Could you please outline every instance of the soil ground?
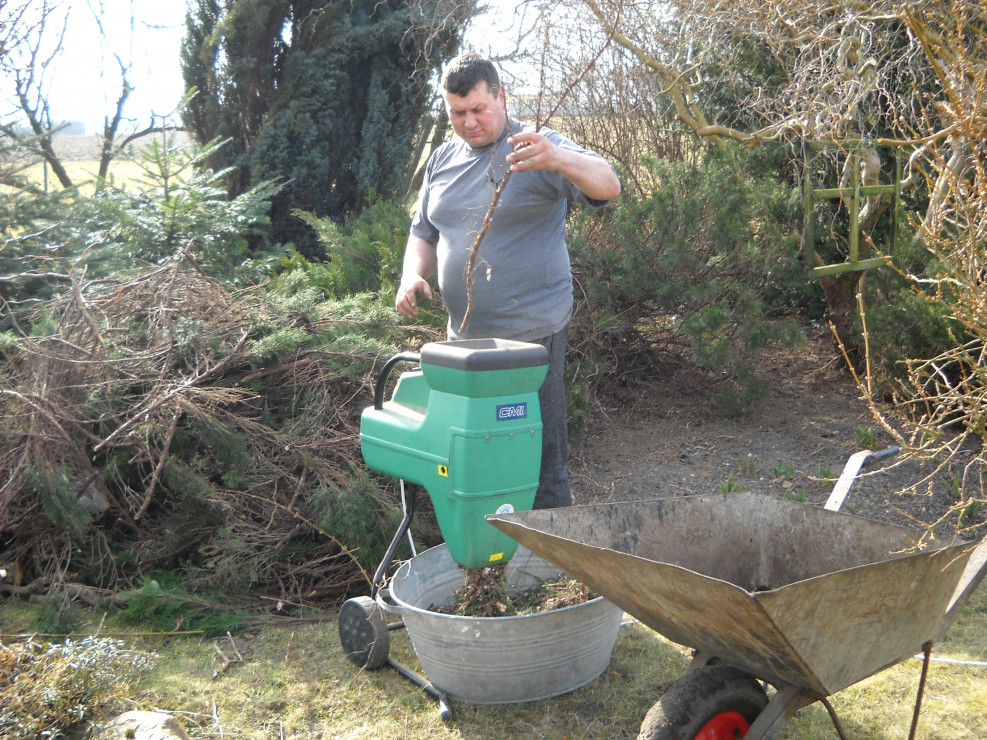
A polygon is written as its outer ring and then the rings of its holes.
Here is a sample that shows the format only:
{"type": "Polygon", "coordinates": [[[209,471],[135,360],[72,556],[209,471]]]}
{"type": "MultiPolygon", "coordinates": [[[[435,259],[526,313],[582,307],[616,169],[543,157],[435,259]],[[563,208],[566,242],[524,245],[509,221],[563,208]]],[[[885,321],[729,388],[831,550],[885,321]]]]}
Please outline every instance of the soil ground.
{"type": "MultiPolygon", "coordinates": [[[[591,426],[571,446],[570,471],[575,505],[746,490],[824,505],[851,456],[861,448],[858,438],[865,432],[873,435],[866,448],[878,452],[894,447],[894,439],[879,426],[863,399],[828,329],[818,326],[807,329],[807,343],[794,350],[775,350],[764,357],[762,370],[772,379],[773,389],[754,414],[733,419],[719,414],[709,400],[707,391],[690,381],[688,369],[642,383],[635,396],[598,411],[591,426]]],[[[956,501],[939,472],[929,477],[930,466],[897,453],[866,463],[843,503],[843,511],[874,520],[909,526],[937,522],[956,501]],[[901,492],[926,478],[918,494],[901,492]]],[[[952,536],[955,514],[935,529],[940,537],[952,536]]],[[[889,406],[881,411],[894,419],[895,411],[889,406]]]]}

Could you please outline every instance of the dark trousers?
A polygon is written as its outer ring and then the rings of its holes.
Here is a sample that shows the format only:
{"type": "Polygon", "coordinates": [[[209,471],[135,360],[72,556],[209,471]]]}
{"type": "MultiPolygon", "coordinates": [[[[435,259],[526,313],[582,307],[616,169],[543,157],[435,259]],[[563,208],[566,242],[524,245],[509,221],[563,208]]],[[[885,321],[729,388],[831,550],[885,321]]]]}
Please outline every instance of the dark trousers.
{"type": "Polygon", "coordinates": [[[546,347],[549,352],[549,371],[538,394],[543,426],[543,444],[540,480],[534,503],[534,509],[563,507],[572,505],[570,485],[566,467],[568,456],[567,406],[564,382],[565,359],[568,325],[560,331],[548,337],[532,341],[546,347]]]}

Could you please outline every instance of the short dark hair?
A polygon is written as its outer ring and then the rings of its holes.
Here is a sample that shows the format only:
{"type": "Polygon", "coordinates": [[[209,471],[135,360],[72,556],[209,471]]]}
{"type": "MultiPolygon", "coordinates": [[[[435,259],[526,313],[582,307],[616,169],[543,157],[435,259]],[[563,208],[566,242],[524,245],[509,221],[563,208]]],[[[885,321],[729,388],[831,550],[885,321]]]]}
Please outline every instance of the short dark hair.
{"type": "Polygon", "coordinates": [[[460,97],[466,97],[478,83],[485,81],[491,94],[498,95],[501,85],[500,79],[496,66],[487,58],[475,53],[465,53],[452,60],[447,67],[442,78],[442,86],[447,92],[460,97]]]}

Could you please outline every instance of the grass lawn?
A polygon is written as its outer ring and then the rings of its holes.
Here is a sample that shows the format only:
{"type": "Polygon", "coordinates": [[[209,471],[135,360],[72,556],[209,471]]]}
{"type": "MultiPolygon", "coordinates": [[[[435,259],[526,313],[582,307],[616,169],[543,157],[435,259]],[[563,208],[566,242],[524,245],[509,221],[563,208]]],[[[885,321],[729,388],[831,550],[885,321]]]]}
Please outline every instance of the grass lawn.
{"type": "MultiPolygon", "coordinates": [[[[593,683],[564,696],[524,704],[474,705],[453,702],[454,717],[446,723],[439,716],[436,703],[417,687],[387,667],[374,671],[361,670],[342,654],[333,614],[320,614],[308,619],[270,624],[241,635],[207,639],[197,636],[144,636],[132,632],[126,642],[158,654],[154,668],[138,686],[136,693],[119,699],[115,712],[128,708],[157,709],[174,714],[194,737],[260,738],[406,738],[410,740],[468,738],[597,738],[601,740],[636,737],[646,712],[668,686],[685,672],[691,652],[633,621],[622,626],[609,668],[593,683]]],[[[936,647],[928,679],[917,737],[923,740],[983,740],[987,732],[987,586],[979,588],[944,641],[936,647]]],[[[920,660],[908,659],[829,698],[850,738],[878,740],[907,737],[921,671],[920,660]]],[[[785,740],[831,740],[838,737],[824,708],[816,703],[799,711],[785,728],[785,740]]],[[[0,618],[0,629],[8,635],[29,632],[33,608],[8,601],[0,618]]],[[[391,656],[413,668],[419,667],[405,630],[393,630],[391,656]]],[[[117,634],[110,617],[101,629],[117,634]]],[[[853,651],[853,636],[847,634],[844,647],[853,651]]],[[[93,615],[94,631],[100,615],[93,615]]]]}

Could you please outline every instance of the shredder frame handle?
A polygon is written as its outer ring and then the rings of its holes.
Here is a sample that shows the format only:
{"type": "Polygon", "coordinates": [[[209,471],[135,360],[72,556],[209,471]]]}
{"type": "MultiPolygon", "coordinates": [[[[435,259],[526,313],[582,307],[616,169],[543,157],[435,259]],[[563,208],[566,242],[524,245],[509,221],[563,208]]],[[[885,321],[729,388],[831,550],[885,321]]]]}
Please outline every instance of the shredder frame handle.
{"type": "Polygon", "coordinates": [[[386,384],[390,373],[397,364],[401,362],[412,362],[421,364],[421,353],[407,352],[401,352],[391,357],[383,366],[379,375],[375,386],[374,399],[374,406],[375,410],[381,410],[383,407],[386,384]]]}

